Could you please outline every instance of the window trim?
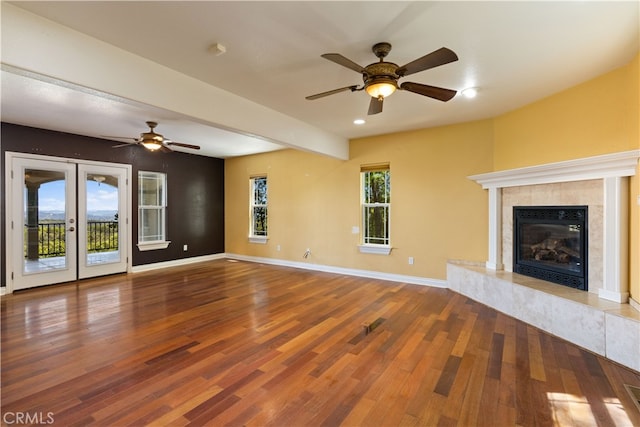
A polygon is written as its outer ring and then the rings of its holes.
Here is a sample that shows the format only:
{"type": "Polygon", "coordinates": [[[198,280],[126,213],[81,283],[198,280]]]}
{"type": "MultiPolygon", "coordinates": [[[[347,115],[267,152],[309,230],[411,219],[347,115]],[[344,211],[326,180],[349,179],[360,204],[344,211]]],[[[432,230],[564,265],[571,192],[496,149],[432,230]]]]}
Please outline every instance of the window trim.
{"type": "Polygon", "coordinates": [[[388,245],[364,244],[358,245],[359,251],[361,253],[367,254],[388,255],[392,252],[392,246],[388,245]]]}
{"type": "Polygon", "coordinates": [[[391,213],[390,190],[389,188],[388,202],[379,202],[369,203],[365,202],[365,174],[371,172],[379,172],[383,171],[388,173],[390,178],[390,167],[389,163],[380,163],[382,164],[367,165],[361,166],[360,175],[360,216],[361,230],[360,241],[358,248],[360,253],[367,254],[388,255],[392,252],[391,237],[391,213]],[[386,237],[387,243],[378,244],[376,243],[365,243],[367,230],[366,223],[366,209],[370,207],[382,207],[386,208],[387,214],[387,228],[388,232],[386,237]]]}
{"type": "Polygon", "coordinates": [[[268,240],[268,237],[264,236],[249,236],[249,238],[248,238],[250,243],[261,244],[266,244],[268,240]]]}
{"type": "Polygon", "coordinates": [[[163,172],[159,172],[139,170],[138,173],[138,241],[136,245],[140,251],[145,251],[162,249],[166,249],[172,241],[166,240],[167,232],[166,214],[168,206],[167,201],[167,174],[163,172]],[[142,213],[144,209],[160,209],[162,216],[162,235],[163,239],[156,240],[142,241],[141,238],[143,236],[142,229],[142,213]],[[142,178],[144,175],[153,176],[157,179],[161,177],[162,184],[160,205],[145,205],[141,203],[143,200],[141,193],[142,178]]]}
{"type": "Polygon", "coordinates": [[[251,176],[249,182],[249,191],[250,195],[249,200],[249,234],[248,239],[250,243],[261,244],[266,244],[269,238],[268,233],[268,178],[266,174],[261,174],[259,175],[251,176]],[[254,234],[255,228],[255,223],[254,208],[258,207],[264,207],[266,214],[265,222],[266,234],[264,235],[258,235],[254,234]],[[266,188],[266,204],[256,204],[255,195],[255,183],[257,179],[264,179],[266,188]]]}
{"type": "Polygon", "coordinates": [[[145,251],[162,249],[166,249],[169,245],[172,242],[170,241],[165,240],[163,241],[137,242],[137,246],[140,251],[145,251]]]}

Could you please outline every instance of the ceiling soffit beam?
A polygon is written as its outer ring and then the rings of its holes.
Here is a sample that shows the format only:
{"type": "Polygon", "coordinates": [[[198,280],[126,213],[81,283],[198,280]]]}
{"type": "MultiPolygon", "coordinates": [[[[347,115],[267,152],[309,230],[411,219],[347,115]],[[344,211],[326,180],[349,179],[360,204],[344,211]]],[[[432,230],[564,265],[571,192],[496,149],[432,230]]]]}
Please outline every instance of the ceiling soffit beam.
{"type": "Polygon", "coordinates": [[[344,160],[349,157],[348,140],[266,107],[218,88],[116,47],[3,2],[2,7],[2,64],[88,88],[100,92],[176,112],[224,129],[260,138],[292,148],[313,152],[344,160]]]}

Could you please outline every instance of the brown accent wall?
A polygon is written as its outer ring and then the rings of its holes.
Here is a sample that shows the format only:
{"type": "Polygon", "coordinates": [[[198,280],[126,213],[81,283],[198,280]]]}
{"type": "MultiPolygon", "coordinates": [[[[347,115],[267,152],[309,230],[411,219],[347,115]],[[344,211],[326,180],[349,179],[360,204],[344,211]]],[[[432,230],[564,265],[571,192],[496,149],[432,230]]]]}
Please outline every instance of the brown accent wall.
{"type": "MultiPolygon", "coordinates": [[[[5,151],[16,152],[132,165],[132,204],[134,211],[130,214],[133,240],[132,266],[220,253],[224,253],[224,160],[197,155],[177,152],[169,153],[151,153],[138,146],[125,147],[116,149],[111,147],[117,143],[106,140],[10,124],[2,122],[0,151],[3,181],[5,174],[5,151]],[[138,239],[137,199],[137,178],[139,170],[167,173],[168,188],[167,235],[171,243],[167,249],[140,252],[135,245],[138,239]],[[188,244],[188,252],[183,251],[183,244],[188,244]]],[[[6,183],[4,183],[0,202],[2,235],[1,284],[5,287],[6,271],[6,233],[5,226],[6,204],[6,183]]]]}

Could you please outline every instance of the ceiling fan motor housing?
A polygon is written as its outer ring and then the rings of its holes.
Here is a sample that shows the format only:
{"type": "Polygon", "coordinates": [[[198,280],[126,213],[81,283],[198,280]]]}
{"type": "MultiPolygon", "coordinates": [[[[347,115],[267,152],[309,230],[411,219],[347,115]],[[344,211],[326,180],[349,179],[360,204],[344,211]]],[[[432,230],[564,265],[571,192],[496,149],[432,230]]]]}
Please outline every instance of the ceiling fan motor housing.
{"type": "Polygon", "coordinates": [[[153,132],[146,132],[141,134],[140,140],[143,142],[155,142],[159,144],[162,144],[164,140],[163,136],[152,131],[153,132]]]}
{"type": "Polygon", "coordinates": [[[365,90],[370,86],[384,83],[389,84],[397,88],[397,80],[399,77],[396,72],[398,65],[390,62],[376,62],[365,67],[366,73],[363,73],[364,86],[365,90]]]}
{"type": "Polygon", "coordinates": [[[395,73],[399,65],[389,62],[378,62],[369,65],[365,67],[366,73],[362,75],[365,83],[370,79],[381,77],[387,77],[394,80],[400,77],[395,73]]]}

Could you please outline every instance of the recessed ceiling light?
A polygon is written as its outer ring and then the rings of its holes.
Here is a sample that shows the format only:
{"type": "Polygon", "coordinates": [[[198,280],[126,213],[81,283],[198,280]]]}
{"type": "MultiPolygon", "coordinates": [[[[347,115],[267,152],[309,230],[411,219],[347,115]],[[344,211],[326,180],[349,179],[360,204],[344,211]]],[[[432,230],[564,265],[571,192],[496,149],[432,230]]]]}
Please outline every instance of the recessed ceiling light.
{"type": "Polygon", "coordinates": [[[352,122],[357,125],[362,125],[366,123],[364,119],[356,119],[352,122]]]}
{"type": "Polygon", "coordinates": [[[478,89],[474,87],[470,87],[470,88],[463,89],[461,92],[461,94],[467,98],[471,99],[476,97],[478,90],[478,89]]]}

